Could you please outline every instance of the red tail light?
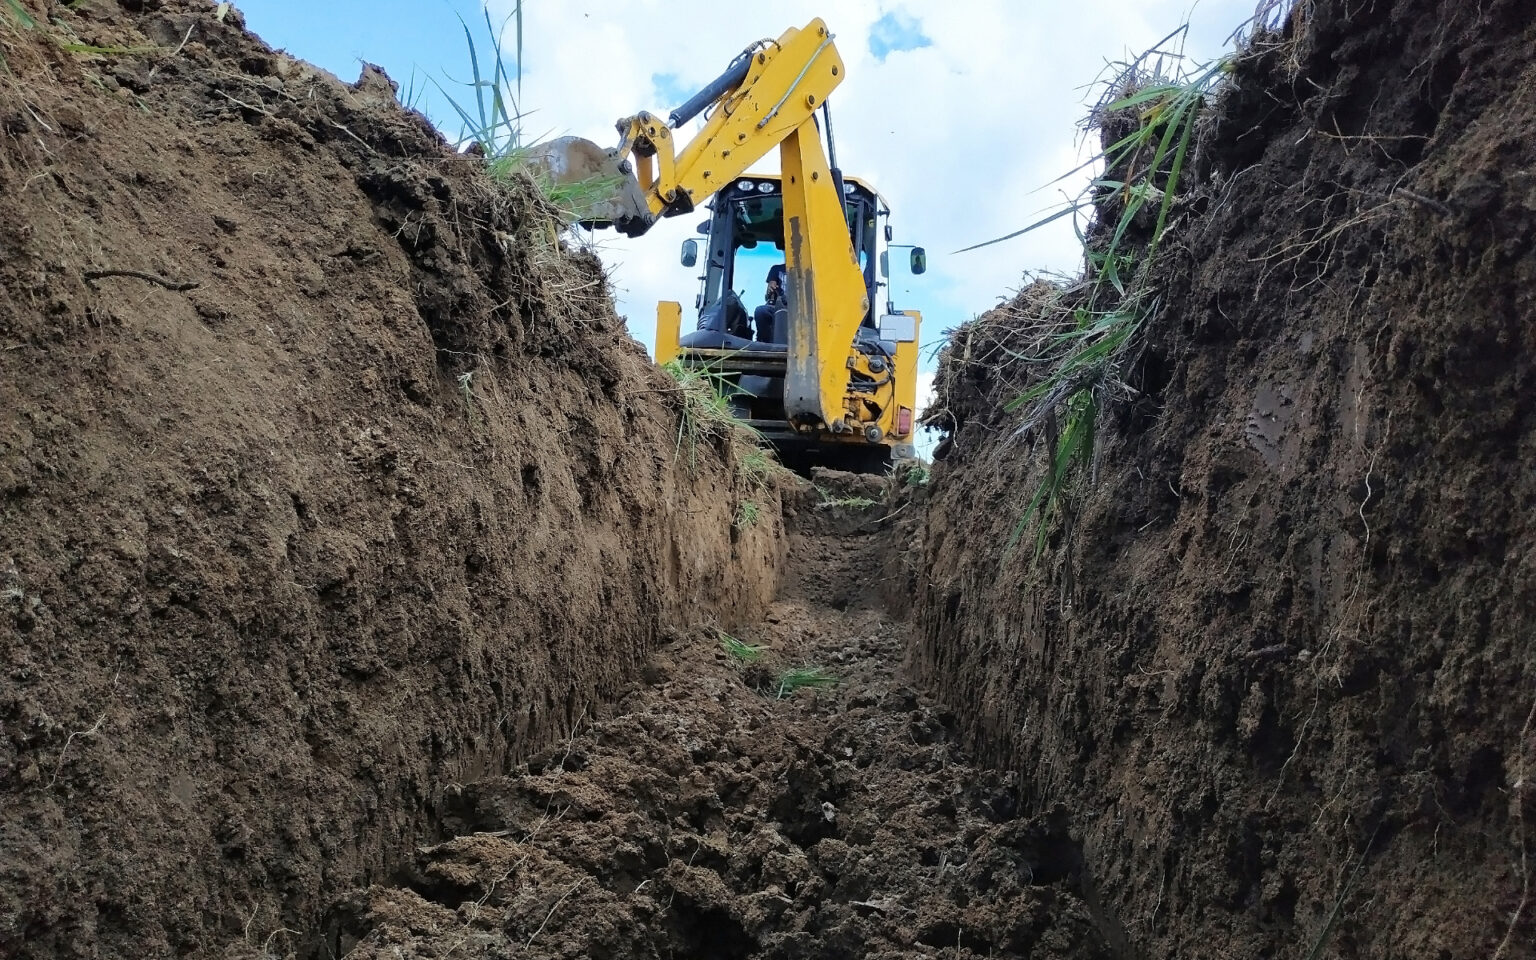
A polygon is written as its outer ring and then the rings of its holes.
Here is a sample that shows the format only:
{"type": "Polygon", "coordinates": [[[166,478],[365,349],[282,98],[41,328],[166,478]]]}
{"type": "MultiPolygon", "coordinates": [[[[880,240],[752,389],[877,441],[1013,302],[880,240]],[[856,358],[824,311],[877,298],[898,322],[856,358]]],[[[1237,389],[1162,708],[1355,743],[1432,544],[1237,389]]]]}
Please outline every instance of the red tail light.
{"type": "Polygon", "coordinates": [[[910,434],[912,429],[912,409],[905,407],[900,407],[898,411],[896,432],[900,435],[904,436],[910,434]]]}

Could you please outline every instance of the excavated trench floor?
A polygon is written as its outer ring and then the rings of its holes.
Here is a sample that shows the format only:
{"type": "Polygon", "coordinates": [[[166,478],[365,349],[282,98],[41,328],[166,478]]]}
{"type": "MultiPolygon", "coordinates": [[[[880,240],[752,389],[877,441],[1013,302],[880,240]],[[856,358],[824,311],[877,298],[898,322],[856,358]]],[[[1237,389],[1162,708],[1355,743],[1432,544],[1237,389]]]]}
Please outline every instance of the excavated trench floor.
{"type": "Polygon", "coordinates": [[[359,891],[338,904],[318,955],[358,958],[473,957],[1094,957],[1106,952],[1080,891],[1079,852],[1065,832],[1064,817],[1021,816],[1014,779],[971,767],[954,742],[949,718],[902,681],[909,624],[880,610],[865,588],[881,544],[877,524],[864,532],[792,532],[787,580],[766,618],[736,636],[764,651],[756,664],[727,653],[716,631],[674,638],[651,662],[643,678],[611,711],[511,775],[449,790],[449,841],[422,849],[394,882],[359,891]],[[783,670],[817,666],[838,683],[779,696],[783,670]]]}

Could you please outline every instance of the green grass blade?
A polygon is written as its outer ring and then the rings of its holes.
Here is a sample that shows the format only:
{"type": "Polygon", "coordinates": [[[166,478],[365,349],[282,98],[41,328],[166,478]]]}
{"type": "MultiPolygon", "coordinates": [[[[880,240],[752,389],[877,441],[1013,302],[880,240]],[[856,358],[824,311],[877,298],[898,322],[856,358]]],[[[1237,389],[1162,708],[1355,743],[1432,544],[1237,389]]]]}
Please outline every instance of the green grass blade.
{"type": "Polygon", "coordinates": [[[482,91],[484,86],[479,64],[478,51],[471,31],[463,17],[459,16],[460,22],[466,36],[466,41],[469,52],[472,70],[472,81],[470,85],[476,92],[476,104],[479,115],[479,121],[478,130],[483,131],[489,129],[490,123],[487,119],[482,91]]]}
{"type": "MultiPolygon", "coordinates": [[[[494,26],[487,6],[484,11],[487,29],[494,58],[493,76],[490,85],[492,101],[490,114],[494,125],[510,124],[511,118],[516,111],[516,104],[509,110],[504,92],[509,86],[503,51],[502,35],[506,24],[505,19],[500,29],[494,26]]],[[[512,137],[511,144],[515,146],[516,138],[512,137]]]]}
{"type": "MultiPolygon", "coordinates": [[[[460,81],[447,77],[454,85],[469,88],[473,93],[473,102],[462,101],[449,92],[436,78],[430,78],[464,126],[456,147],[469,143],[479,144],[494,175],[498,169],[504,174],[512,167],[519,166],[515,156],[522,143],[521,112],[517,104],[521,84],[521,62],[508,66],[501,32],[491,18],[488,5],[482,11],[488,36],[487,45],[483,52],[464,16],[458,18],[464,33],[471,71],[468,81],[460,81]],[[515,81],[519,93],[512,93],[515,81]]],[[[520,4],[513,15],[521,18],[520,4]]],[[[521,53],[521,28],[519,28],[519,57],[521,53]]]]}
{"type": "Polygon", "coordinates": [[[480,142],[482,130],[476,126],[476,122],[447,90],[434,78],[430,78],[434,84],[439,90],[464,123],[466,135],[459,140],[460,145],[470,141],[480,142]]]}
{"type": "Polygon", "coordinates": [[[1104,109],[1108,112],[1114,112],[1134,107],[1147,102],[1167,96],[1176,95],[1184,89],[1183,85],[1169,84],[1165,83],[1148,86],[1126,97],[1108,104],[1104,109]]]}
{"type": "Polygon", "coordinates": [[[6,0],[6,4],[20,25],[25,28],[32,29],[36,27],[36,21],[18,0],[6,0]]]}
{"type": "Polygon", "coordinates": [[[953,252],[956,254],[968,252],[1008,240],[1032,231],[1088,207],[1092,207],[1092,202],[1082,201],[1073,204],[1042,219],[1037,221],[1022,229],[1003,236],[967,247],[953,252]]]}
{"type": "Polygon", "coordinates": [[[765,653],[765,648],[761,645],[748,644],[722,631],[718,631],[722,648],[733,659],[745,664],[752,664],[761,660],[765,653]]]}
{"type": "Polygon", "coordinates": [[[1163,197],[1148,254],[1149,258],[1155,253],[1161,241],[1186,156],[1193,123],[1186,123],[1179,142],[1165,187],[1163,197]]]}
{"type": "Polygon", "coordinates": [[[778,699],[783,699],[804,688],[818,689],[835,686],[838,681],[835,677],[816,667],[806,667],[787,671],[779,677],[776,695],[778,699]]]}

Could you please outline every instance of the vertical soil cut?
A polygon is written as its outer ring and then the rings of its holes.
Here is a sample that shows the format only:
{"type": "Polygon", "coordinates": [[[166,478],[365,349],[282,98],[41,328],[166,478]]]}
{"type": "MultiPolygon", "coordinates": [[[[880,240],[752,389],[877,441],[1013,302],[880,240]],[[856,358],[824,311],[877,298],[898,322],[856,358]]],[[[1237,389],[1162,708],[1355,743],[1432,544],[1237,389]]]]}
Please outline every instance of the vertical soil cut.
{"type": "MultiPolygon", "coordinates": [[[[1092,482],[1075,489],[1069,525],[1052,524],[1039,562],[1032,562],[1033,530],[1010,552],[1025,506],[1043,481],[1049,426],[1024,433],[1011,403],[1038,381],[1024,358],[1062,328],[1056,290],[1040,284],[967,326],[952,342],[938,381],[953,430],[927,515],[917,668],[988,762],[1023,771],[1029,810],[1069,804],[1090,877],[1138,957],[1532,957],[1536,942],[1530,871],[1535,859],[1536,572],[1532,565],[1536,434],[1536,106],[1536,5],[1524,2],[1298,2],[1278,33],[1261,32],[1206,104],[1156,268],[1158,307],[1117,391],[1131,399],[1101,421],[1092,482]]],[[[1098,250],[1120,214],[1107,196],[1089,246],[1098,250]]]]}

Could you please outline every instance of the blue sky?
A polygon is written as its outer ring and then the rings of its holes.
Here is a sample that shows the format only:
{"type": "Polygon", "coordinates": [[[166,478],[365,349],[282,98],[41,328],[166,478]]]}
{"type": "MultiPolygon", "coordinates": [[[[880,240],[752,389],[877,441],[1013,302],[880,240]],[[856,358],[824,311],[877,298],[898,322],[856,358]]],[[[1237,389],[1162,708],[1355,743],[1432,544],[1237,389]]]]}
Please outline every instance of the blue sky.
{"type": "MultiPolygon", "coordinates": [[[[950,251],[1017,230],[1079,188],[1086,175],[1042,190],[1088,155],[1078,125],[1106,64],[1152,45],[1180,23],[1191,23],[1186,52],[1197,61],[1225,52],[1227,36],[1253,11],[1249,0],[1074,0],[945,0],[944,4],[882,0],[780,0],[772,4],[706,0],[527,0],[522,107],[529,139],[575,134],[609,145],[615,120],[643,109],[664,114],[714,76],[748,43],[824,16],[848,65],[846,80],[832,98],[840,165],[877,185],[892,206],[897,241],[927,246],[931,271],[921,278],[893,270],[891,293],[898,307],[923,310],[925,354],[932,354],[946,330],[997,304],[1025,283],[1025,270],[1076,272],[1081,256],[1069,221],[966,255],[950,251]]],[[[416,90],[416,105],[455,136],[459,127],[432,78],[460,98],[471,71],[461,16],[482,46],[486,43],[485,12],[478,0],[242,0],[247,26],[264,39],[351,82],[365,60],[380,65],[404,88],[416,90]]],[[[634,337],[653,344],[657,300],[691,302],[698,282],[677,260],[677,249],[700,217],[678,217],[633,240],[600,233],[595,239],[634,337]]],[[[500,24],[513,8],[513,0],[489,0],[492,19],[500,24]]]]}
{"type": "Polygon", "coordinates": [[[236,5],[245,14],[247,26],[269,44],[322,67],[348,82],[356,80],[362,62],[379,64],[403,89],[419,89],[418,107],[441,124],[452,113],[428,78],[434,78],[453,92],[452,78],[467,80],[471,73],[464,31],[458,18],[462,16],[474,32],[477,42],[485,43],[484,9],[478,0],[313,0],[243,0],[236,5]]]}
{"type": "Polygon", "coordinates": [[[932,40],[923,33],[920,21],[903,11],[887,11],[871,26],[868,36],[869,50],[877,61],[884,62],[890,54],[915,50],[933,45],[932,40]]]}

